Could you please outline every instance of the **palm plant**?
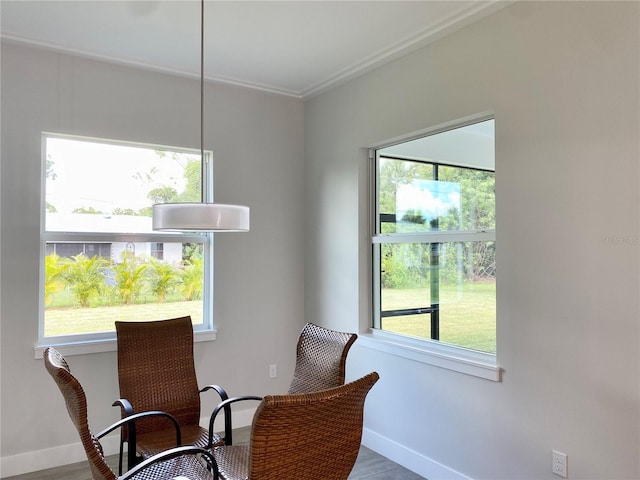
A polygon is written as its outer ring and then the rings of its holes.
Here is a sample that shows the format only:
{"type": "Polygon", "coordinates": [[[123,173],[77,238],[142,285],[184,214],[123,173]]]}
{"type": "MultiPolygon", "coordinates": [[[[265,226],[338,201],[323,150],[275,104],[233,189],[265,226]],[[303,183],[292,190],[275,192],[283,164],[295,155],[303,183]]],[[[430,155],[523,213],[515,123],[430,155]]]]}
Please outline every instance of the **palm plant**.
{"type": "Polygon", "coordinates": [[[116,289],[121,302],[125,304],[130,304],[139,294],[143,286],[143,274],[148,265],[137,262],[135,254],[125,251],[122,254],[122,262],[113,266],[115,274],[116,289]]]}
{"type": "Polygon", "coordinates": [[[51,302],[54,295],[63,289],[65,285],[62,273],[64,268],[64,264],[60,262],[60,257],[55,253],[45,256],[45,283],[44,287],[45,305],[49,305],[51,302]]]}
{"type": "Polygon", "coordinates": [[[101,292],[105,282],[104,268],[108,266],[108,260],[98,256],[88,257],[82,253],[63,261],[63,268],[61,275],[67,282],[73,295],[77,298],[81,306],[85,308],[90,306],[90,301],[91,297],[101,292]]]}
{"type": "Polygon", "coordinates": [[[161,261],[155,258],[151,258],[146,270],[147,277],[149,281],[152,293],[157,297],[158,303],[164,302],[166,296],[175,286],[179,279],[176,269],[170,264],[161,261]]]}
{"type": "Polygon", "coordinates": [[[185,299],[189,301],[202,299],[203,291],[203,268],[204,266],[202,258],[193,257],[190,261],[185,262],[185,267],[181,274],[182,283],[181,286],[182,293],[185,299]]]}

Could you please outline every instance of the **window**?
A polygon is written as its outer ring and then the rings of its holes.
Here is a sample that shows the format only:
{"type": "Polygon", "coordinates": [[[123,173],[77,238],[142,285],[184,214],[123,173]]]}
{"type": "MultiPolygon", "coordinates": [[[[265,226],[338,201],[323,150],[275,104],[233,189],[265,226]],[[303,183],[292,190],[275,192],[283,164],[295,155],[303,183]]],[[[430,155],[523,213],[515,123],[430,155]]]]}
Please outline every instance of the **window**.
{"type": "Polygon", "coordinates": [[[163,250],[164,244],[160,242],[153,242],[151,245],[151,255],[155,258],[159,260],[163,260],[163,250]]]}
{"type": "Polygon", "coordinates": [[[496,278],[494,120],[486,120],[443,131],[375,151],[375,229],[372,239],[373,255],[374,329],[414,338],[427,339],[458,347],[492,354],[496,353],[496,278]]]}
{"type": "Polygon", "coordinates": [[[213,329],[211,311],[212,272],[209,267],[212,250],[212,234],[153,232],[151,213],[153,203],[200,201],[202,185],[207,199],[211,176],[205,154],[205,178],[201,179],[202,171],[199,151],[44,134],[43,141],[44,211],[42,217],[42,282],[39,345],[60,344],[115,339],[114,320],[150,320],[191,315],[195,331],[209,331],[213,329]]]}

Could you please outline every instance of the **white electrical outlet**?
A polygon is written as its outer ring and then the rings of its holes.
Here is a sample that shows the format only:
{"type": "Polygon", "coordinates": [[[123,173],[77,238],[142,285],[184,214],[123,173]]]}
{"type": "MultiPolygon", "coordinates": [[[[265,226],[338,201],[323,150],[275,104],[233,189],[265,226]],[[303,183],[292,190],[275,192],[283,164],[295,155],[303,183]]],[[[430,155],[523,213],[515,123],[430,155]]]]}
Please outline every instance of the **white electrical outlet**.
{"type": "Polygon", "coordinates": [[[269,367],[269,378],[276,378],[277,376],[277,365],[275,364],[270,364],[269,367]]]}
{"type": "Polygon", "coordinates": [[[552,472],[555,474],[564,478],[567,478],[567,455],[559,451],[553,450],[552,453],[552,472]]]}

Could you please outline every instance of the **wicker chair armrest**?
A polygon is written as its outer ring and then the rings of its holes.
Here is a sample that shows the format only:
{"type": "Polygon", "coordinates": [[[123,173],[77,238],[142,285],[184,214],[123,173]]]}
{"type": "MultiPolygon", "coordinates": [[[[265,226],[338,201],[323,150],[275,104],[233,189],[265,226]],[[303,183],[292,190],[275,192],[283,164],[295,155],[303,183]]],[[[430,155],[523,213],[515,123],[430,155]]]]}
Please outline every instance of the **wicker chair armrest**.
{"type": "Polygon", "coordinates": [[[165,417],[172,422],[176,430],[176,445],[180,447],[182,442],[181,437],[181,430],[178,421],[169,413],[161,411],[149,411],[133,414],[121,419],[95,435],[98,440],[107,434],[126,424],[130,431],[135,429],[135,421],[148,417],[157,416],[165,417]]]}
{"type": "Polygon", "coordinates": [[[219,395],[222,401],[227,400],[229,397],[226,391],[221,386],[217,385],[207,385],[200,390],[201,393],[211,390],[215,390],[219,395]]]}
{"type": "MultiPolygon", "coordinates": [[[[120,428],[126,425],[126,441],[128,445],[128,464],[129,468],[133,467],[138,461],[136,454],[136,433],[135,422],[140,419],[156,416],[164,417],[172,422],[176,430],[176,446],[182,446],[181,431],[177,419],[167,412],[159,411],[148,411],[135,414],[133,413],[128,415],[97,434],[96,437],[98,439],[118,428],[120,428]]],[[[123,465],[123,444],[125,439],[121,433],[118,466],[119,475],[122,473],[123,465]]],[[[120,401],[116,401],[112,406],[118,405],[120,401]]],[[[129,407],[132,406],[125,400],[129,407]]]]}
{"type": "MultiPolygon", "coordinates": [[[[235,397],[229,398],[223,401],[216,406],[211,415],[209,425],[209,433],[208,448],[212,448],[213,440],[213,433],[215,419],[218,414],[221,410],[225,410],[225,426],[226,424],[226,420],[231,417],[231,410],[230,405],[239,401],[252,400],[262,401],[262,397],[256,396],[239,396],[235,397]]],[[[225,444],[231,445],[231,437],[229,437],[229,442],[225,437],[225,444]]]]}
{"type": "MultiPolygon", "coordinates": [[[[129,445],[128,454],[128,466],[132,467],[139,462],[136,452],[136,446],[137,442],[135,422],[125,422],[121,429],[119,449],[118,474],[121,475],[123,470],[124,450],[124,445],[125,441],[129,445]]],[[[133,407],[130,401],[125,398],[120,398],[113,403],[112,406],[120,407],[122,418],[131,417],[134,413],[133,407]]],[[[177,447],[181,445],[181,443],[177,443],[177,447]]]]}
{"type": "MultiPolygon", "coordinates": [[[[140,463],[120,477],[119,480],[128,480],[134,478],[145,470],[158,463],[163,462],[178,457],[189,455],[197,455],[208,464],[208,470],[212,472],[217,472],[217,464],[211,452],[202,448],[193,446],[185,446],[171,449],[155,455],[147,459],[140,463]]],[[[148,478],[167,479],[168,477],[159,471],[155,476],[148,478]]],[[[170,476],[179,475],[179,471],[172,470],[170,476]]],[[[214,474],[206,477],[212,478],[214,474]]],[[[203,480],[194,478],[193,480],[203,480]]]]}
{"type": "MultiPolygon", "coordinates": [[[[224,435],[223,439],[226,445],[232,445],[232,422],[231,411],[230,407],[225,408],[224,425],[224,435]]],[[[221,386],[217,385],[207,385],[199,391],[202,393],[211,390],[215,390],[220,397],[221,401],[227,400],[229,397],[226,391],[221,386]]]]}
{"type": "Polygon", "coordinates": [[[133,406],[131,404],[127,399],[123,398],[117,400],[111,405],[115,407],[118,406],[122,409],[123,417],[132,415],[134,412],[133,406]]]}

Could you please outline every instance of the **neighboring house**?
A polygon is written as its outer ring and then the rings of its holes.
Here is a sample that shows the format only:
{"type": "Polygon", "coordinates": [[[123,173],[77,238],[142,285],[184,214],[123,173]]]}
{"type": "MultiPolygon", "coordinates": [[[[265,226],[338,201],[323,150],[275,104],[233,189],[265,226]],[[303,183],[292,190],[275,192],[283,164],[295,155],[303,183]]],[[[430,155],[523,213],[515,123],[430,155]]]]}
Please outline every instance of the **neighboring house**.
{"type": "MultiPolygon", "coordinates": [[[[110,242],[106,241],[78,242],[56,241],[47,243],[46,255],[54,252],[62,257],[70,257],[82,253],[90,257],[96,255],[107,258],[113,263],[122,263],[122,252],[132,252],[137,257],[145,258],[153,257],[171,264],[178,264],[182,262],[182,249],[180,243],[170,242],[110,242]]],[[[135,233],[148,234],[153,233],[151,226],[152,217],[121,215],[91,214],[71,214],[47,213],[47,231],[118,233],[135,233]]]]}

